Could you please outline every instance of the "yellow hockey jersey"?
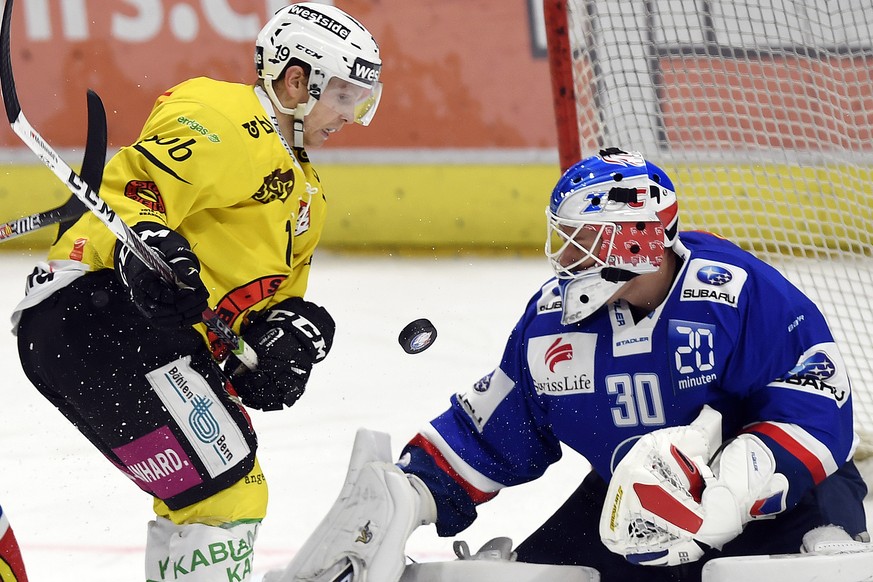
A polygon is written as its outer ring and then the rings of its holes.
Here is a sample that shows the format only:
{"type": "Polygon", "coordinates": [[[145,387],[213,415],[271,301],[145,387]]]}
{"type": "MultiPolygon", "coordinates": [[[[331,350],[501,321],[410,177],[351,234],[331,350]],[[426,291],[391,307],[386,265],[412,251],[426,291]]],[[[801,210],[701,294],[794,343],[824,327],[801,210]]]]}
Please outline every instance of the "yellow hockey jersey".
{"type": "MultiPolygon", "coordinates": [[[[107,164],[99,194],[129,227],[144,221],[162,223],[186,237],[201,263],[201,277],[210,293],[210,305],[236,332],[249,310],[262,310],[292,296],[302,296],[306,290],[311,258],[323,230],[326,203],[319,179],[304,150],[295,148],[293,157],[281,141],[253,86],[222,82],[206,78],[196,78],[177,85],[159,97],[135,144],[122,148],[107,164]]],[[[50,248],[48,262],[54,272],[78,265],[83,271],[112,268],[116,237],[89,211],[50,248]]]]}

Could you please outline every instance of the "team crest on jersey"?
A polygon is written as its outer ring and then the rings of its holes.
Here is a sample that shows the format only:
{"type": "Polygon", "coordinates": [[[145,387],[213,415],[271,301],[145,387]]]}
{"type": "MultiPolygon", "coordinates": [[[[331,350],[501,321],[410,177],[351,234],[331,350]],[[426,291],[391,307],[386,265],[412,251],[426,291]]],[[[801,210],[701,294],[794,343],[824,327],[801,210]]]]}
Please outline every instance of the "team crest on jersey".
{"type": "Polygon", "coordinates": [[[156,213],[165,214],[166,210],[162,196],[156,184],[151,181],[131,180],[126,184],[124,194],[127,198],[139,203],[151,211],[156,213]]]}
{"type": "Polygon", "coordinates": [[[594,357],[598,334],[574,332],[533,338],[528,341],[527,358],[529,368],[537,393],[555,396],[590,393],[594,393],[594,357]]]}
{"type": "Polygon", "coordinates": [[[277,200],[282,201],[286,200],[290,195],[294,187],[295,179],[293,170],[282,171],[277,169],[264,178],[264,183],[252,197],[256,201],[266,204],[277,200]]]}
{"type": "Polygon", "coordinates": [[[850,395],[850,387],[847,376],[843,371],[845,368],[841,356],[834,343],[819,344],[808,350],[801,357],[797,365],[780,378],[770,384],[769,386],[787,388],[830,398],[840,407],[844,406],[850,395]]]}
{"type": "Polygon", "coordinates": [[[703,259],[691,259],[683,279],[680,297],[680,301],[705,301],[724,304],[736,308],[739,298],[748,276],[746,271],[737,266],[703,259]]]}

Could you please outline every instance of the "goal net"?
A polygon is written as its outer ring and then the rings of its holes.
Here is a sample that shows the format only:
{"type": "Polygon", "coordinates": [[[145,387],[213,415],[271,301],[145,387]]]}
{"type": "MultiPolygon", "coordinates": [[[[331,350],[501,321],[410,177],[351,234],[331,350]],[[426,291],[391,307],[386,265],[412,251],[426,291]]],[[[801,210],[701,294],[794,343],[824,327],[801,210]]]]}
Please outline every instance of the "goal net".
{"type": "Polygon", "coordinates": [[[873,431],[873,209],[873,0],[630,0],[612,3],[592,0],[544,0],[549,52],[562,169],[608,145],[639,150],[671,174],[680,197],[680,229],[705,229],[725,236],[773,264],[816,301],[826,315],[849,366],[854,389],[857,430],[873,431]]]}

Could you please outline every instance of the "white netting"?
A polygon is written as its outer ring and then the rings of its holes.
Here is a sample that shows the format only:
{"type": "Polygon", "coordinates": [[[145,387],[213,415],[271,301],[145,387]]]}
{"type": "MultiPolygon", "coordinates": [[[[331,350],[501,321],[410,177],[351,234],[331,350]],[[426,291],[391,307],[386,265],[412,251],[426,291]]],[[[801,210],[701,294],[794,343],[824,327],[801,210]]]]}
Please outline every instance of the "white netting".
{"type": "Polygon", "coordinates": [[[681,229],[701,228],[721,234],[771,262],[816,300],[827,316],[848,363],[855,391],[858,430],[873,430],[873,301],[873,60],[873,0],[646,1],[596,2],[592,0],[567,0],[570,51],[556,58],[565,59],[571,72],[577,124],[565,123],[560,129],[583,157],[607,145],[640,150],[670,173],[676,185],[681,209],[681,229]]]}

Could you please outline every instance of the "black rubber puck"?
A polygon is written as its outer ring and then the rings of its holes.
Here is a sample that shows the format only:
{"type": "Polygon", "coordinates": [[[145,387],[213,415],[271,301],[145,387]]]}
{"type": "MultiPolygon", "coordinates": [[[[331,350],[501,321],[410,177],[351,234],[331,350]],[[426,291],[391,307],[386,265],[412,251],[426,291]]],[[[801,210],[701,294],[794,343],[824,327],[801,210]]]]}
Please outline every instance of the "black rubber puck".
{"type": "Polygon", "coordinates": [[[398,340],[405,352],[409,354],[416,354],[423,351],[432,345],[437,336],[437,330],[428,319],[418,319],[406,325],[400,333],[398,340]]]}

